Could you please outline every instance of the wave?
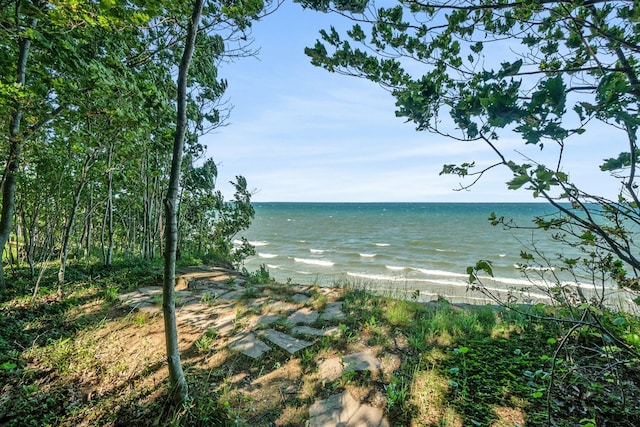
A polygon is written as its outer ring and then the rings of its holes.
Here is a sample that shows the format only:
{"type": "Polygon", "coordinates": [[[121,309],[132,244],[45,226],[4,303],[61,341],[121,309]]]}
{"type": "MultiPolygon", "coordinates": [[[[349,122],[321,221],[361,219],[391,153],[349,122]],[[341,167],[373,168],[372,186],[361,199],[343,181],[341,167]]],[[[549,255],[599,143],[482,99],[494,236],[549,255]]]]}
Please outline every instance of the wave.
{"type": "Polygon", "coordinates": [[[309,248],[311,249],[309,249],[311,253],[314,253],[321,254],[325,252],[325,250],[317,249],[309,248]]]}
{"type": "Polygon", "coordinates": [[[513,264],[513,267],[519,270],[534,271],[555,271],[555,267],[551,267],[533,266],[527,266],[520,264],[515,263],[517,264],[513,264]]]}
{"type": "Polygon", "coordinates": [[[400,266],[396,266],[386,265],[385,267],[390,270],[397,271],[405,270],[407,267],[400,266]]]}
{"type": "Polygon", "coordinates": [[[267,253],[258,253],[258,256],[261,258],[266,258],[268,259],[275,258],[279,255],[267,253]]]}
{"type": "Polygon", "coordinates": [[[334,262],[326,260],[309,259],[303,258],[294,258],[294,261],[297,262],[306,264],[315,265],[326,267],[330,267],[334,266],[334,262]]]}
{"type": "Polygon", "coordinates": [[[420,272],[426,275],[436,275],[440,276],[453,277],[467,278],[470,277],[466,274],[452,272],[440,270],[433,270],[418,268],[413,268],[413,270],[420,272]]]}
{"type": "Polygon", "coordinates": [[[360,257],[367,258],[372,258],[376,256],[378,254],[359,253],[360,257]]]}
{"type": "Polygon", "coordinates": [[[459,251],[451,249],[446,249],[436,248],[435,250],[438,252],[455,253],[456,253],[459,251]]]}
{"type": "Polygon", "coordinates": [[[270,269],[280,269],[281,267],[280,265],[268,264],[267,263],[267,267],[270,269]]]}
{"type": "MultiPolygon", "coordinates": [[[[256,247],[266,246],[269,245],[269,242],[265,241],[249,241],[249,244],[256,247]]],[[[238,240],[239,244],[243,242],[239,241],[238,240]]],[[[236,241],[233,242],[236,243],[236,241]]]]}
{"type": "Polygon", "coordinates": [[[350,272],[345,273],[351,277],[373,280],[391,282],[407,282],[408,280],[405,276],[393,276],[374,274],[362,273],[350,272]]]}
{"type": "Polygon", "coordinates": [[[481,279],[491,281],[495,283],[502,283],[506,285],[519,286],[527,286],[544,287],[548,287],[541,281],[537,281],[526,279],[511,278],[501,277],[490,277],[480,276],[481,279]]]}
{"type": "Polygon", "coordinates": [[[382,247],[386,247],[390,246],[390,244],[386,243],[375,243],[375,246],[382,247]]]}

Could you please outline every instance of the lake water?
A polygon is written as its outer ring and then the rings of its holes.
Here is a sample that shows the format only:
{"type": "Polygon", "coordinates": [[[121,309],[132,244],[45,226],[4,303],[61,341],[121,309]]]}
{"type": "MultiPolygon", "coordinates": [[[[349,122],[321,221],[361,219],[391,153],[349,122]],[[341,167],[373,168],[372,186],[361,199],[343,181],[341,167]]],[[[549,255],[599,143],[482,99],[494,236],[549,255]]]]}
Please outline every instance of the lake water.
{"type": "MultiPolygon", "coordinates": [[[[264,264],[276,280],[330,286],[347,282],[393,292],[419,293],[420,300],[430,300],[441,296],[456,302],[484,303],[490,301],[479,292],[469,290],[467,268],[481,259],[492,260],[494,277],[484,279],[486,287],[504,298],[509,292],[523,302],[549,301],[544,291],[549,285],[538,276],[540,271],[530,271],[527,279],[517,267],[522,261],[519,253],[534,242],[536,247],[549,255],[562,251],[565,256],[577,255],[574,248],[559,246],[541,231],[523,230],[505,230],[491,225],[487,219],[492,212],[510,218],[520,225],[532,225],[531,220],[535,215],[558,215],[549,204],[530,203],[255,203],[256,216],[250,229],[241,234],[256,246],[256,254],[244,263],[250,272],[264,264]]],[[[611,285],[605,290],[613,298],[628,302],[628,296],[611,285]]],[[[562,272],[549,270],[544,273],[560,275],[561,280],[573,281],[572,277],[562,277],[562,272]]],[[[592,291],[593,285],[579,282],[586,293],[592,291]]]]}

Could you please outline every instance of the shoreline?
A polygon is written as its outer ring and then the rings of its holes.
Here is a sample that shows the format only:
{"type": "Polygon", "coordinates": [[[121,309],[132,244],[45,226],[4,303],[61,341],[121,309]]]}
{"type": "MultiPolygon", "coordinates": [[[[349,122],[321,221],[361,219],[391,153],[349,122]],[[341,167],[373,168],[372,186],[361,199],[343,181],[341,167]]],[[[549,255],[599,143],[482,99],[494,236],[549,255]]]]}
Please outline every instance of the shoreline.
{"type": "MultiPolygon", "coordinates": [[[[411,279],[394,281],[376,280],[351,276],[347,273],[338,273],[306,275],[297,280],[287,277],[277,270],[267,268],[271,277],[279,283],[295,286],[317,286],[327,288],[340,288],[346,286],[365,289],[391,298],[413,300],[420,303],[432,303],[442,298],[454,305],[470,305],[474,306],[493,305],[500,305],[492,298],[480,291],[471,289],[472,285],[461,282],[457,283],[432,281],[412,282],[411,279]]],[[[530,306],[541,303],[545,305],[560,305],[549,295],[544,295],[545,289],[533,283],[521,286],[500,286],[501,278],[490,278],[486,277],[486,288],[503,301],[510,301],[518,305],[530,306]]],[[[631,292],[617,288],[606,288],[605,307],[633,314],[640,315],[640,308],[633,300],[638,297],[631,292]]],[[[599,293],[595,292],[586,285],[582,285],[580,290],[587,299],[598,298],[599,293]]],[[[525,283],[527,279],[518,279],[525,283]]]]}

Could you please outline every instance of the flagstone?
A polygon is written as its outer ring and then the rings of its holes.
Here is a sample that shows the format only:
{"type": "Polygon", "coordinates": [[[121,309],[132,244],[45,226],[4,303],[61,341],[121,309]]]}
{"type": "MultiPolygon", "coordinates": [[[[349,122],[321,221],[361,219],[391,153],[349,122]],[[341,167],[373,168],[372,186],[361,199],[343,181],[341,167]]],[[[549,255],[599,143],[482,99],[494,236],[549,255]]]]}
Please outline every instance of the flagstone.
{"type": "Polygon", "coordinates": [[[307,307],[303,307],[290,315],[287,319],[287,323],[288,322],[295,325],[304,323],[305,324],[310,324],[315,322],[318,319],[319,313],[307,307]]]}
{"type": "Polygon", "coordinates": [[[262,315],[258,321],[257,326],[267,326],[272,324],[278,321],[281,317],[281,315],[277,314],[269,314],[265,315],[262,315]]]}
{"type": "Polygon", "coordinates": [[[365,351],[363,352],[346,355],[343,358],[343,365],[345,366],[345,370],[363,371],[366,370],[373,371],[377,371],[381,369],[381,365],[379,360],[369,351],[365,351]]]}
{"type": "Polygon", "coordinates": [[[298,293],[294,295],[293,295],[291,299],[295,302],[300,303],[305,303],[309,302],[311,298],[309,296],[302,293],[298,293]]]}
{"type": "Polygon", "coordinates": [[[265,304],[265,308],[270,312],[287,312],[295,310],[299,305],[289,302],[280,300],[275,300],[265,304]]]}
{"type": "Polygon", "coordinates": [[[293,354],[300,350],[312,345],[313,343],[311,342],[295,338],[282,332],[271,329],[267,329],[260,334],[263,336],[274,344],[289,352],[291,354],[293,354]]]}
{"type": "Polygon", "coordinates": [[[299,334],[315,336],[340,336],[341,332],[340,328],[336,327],[326,328],[321,329],[315,328],[305,325],[301,326],[296,326],[291,329],[292,334],[299,334]]]}
{"type": "Polygon", "coordinates": [[[348,391],[344,391],[343,393],[331,396],[329,398],[315,402],[309,409],[310,420],[309,421],[309,427],[333,427],[337,426],[346,427],[388,427],[389,423],[385,418],[382,409],[367,405],[362,404],[354,399],[348,391]]]}
{"type": "Polygon", "coordinates": [[[252,333],[243,333],[238,335],[232,340],[229,342],[228,347],[232,350],[241,352],[247,356],[256,359],[260,358],[265,353],[272,349],[267,344],[260,340],[252,333]]]}
{"type": "Polygon", "coordinates": [[[326,305],[321,317],[322,320],[336,320],[343,319],[345,315],[342,311],[343,305],[342,300],[337,302],[331,302],[326,305]]]}

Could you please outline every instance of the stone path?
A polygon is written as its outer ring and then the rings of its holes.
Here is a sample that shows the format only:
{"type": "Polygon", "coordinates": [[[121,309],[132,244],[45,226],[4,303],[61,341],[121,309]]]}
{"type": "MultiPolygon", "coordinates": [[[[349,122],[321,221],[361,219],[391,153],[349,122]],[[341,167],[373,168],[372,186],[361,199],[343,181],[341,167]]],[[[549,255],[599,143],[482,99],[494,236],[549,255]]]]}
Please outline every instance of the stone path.
{"type": "MultiPolygon", "coordinates": [[[[343,302],[339,300],[339,291],[331,288],[320,288],[316,291],[330,301],[320,310],[313,309],[314,295],[310,287],[294,287],[296,293],[292,295],[268,294],[257,292],[256,286],[249,286],[236,272],[208,267],[197,268],[177,269],[176,274],[176,316],[178,325],[188,325],[206,331],[212,329],[216,331],[217,335],[228,339],[227,347],[248,357],[258,359],[276,346],[294,354],[310,346],[320,337],[340,335],[341,331],[337,324],[344,317],[343,302]],[[238,303],[242,303],[249,310],[239,318],[238,303]]],[[[326,399],[316,401],[309,409],[309,427],[383,427],[389,425],[381,409],[356,401],[347,390],[326,399]]],[[[379,372],[382,365],[371,352],[361,352],[323,360],[318,363],[321,380],[326,384],[341,378],[342,373],[349,370],[379,372]]],[[[161,315],[162,288],[150,286],[119,296],[122,303],[142,312],[161,315]]]]}
{"type": "Polygon", "coordinates": [[[315,402],[309,409],[310,417],[309,427],[334,427],[338,426],[351,427],[388,427],[389,423],[384,417],[382,409],[373,407],[368,405],[362,405],[354,399],[348,391],[344,391],[343,393],[332,396],[324,400],[315,402]]]}

